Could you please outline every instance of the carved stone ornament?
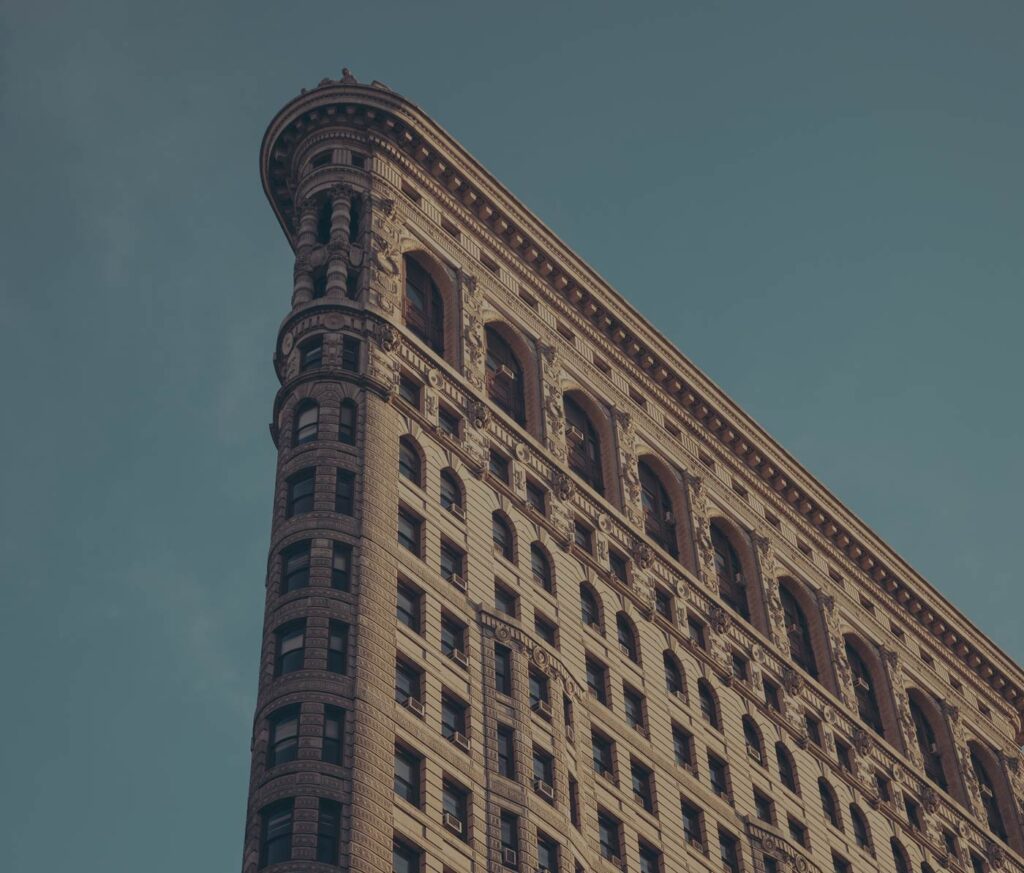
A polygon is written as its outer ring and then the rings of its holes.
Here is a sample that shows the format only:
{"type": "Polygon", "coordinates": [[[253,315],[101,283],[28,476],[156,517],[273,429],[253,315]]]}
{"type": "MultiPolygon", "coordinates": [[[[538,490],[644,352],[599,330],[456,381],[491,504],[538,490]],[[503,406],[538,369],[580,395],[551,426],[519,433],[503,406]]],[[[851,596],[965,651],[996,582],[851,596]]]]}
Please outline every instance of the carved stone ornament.
{"type": "Polygon", "coordinates": [[[726,632],[730,625],[730,619],[724,608],[716,604],[712,604],[708,612],[709,624],[716,634],[722,634],[726,632]]]}
{"type": "Polygon", "coordinates": [[[481,401],[472,398],[467,405],[467,414],[470,421],[475,428],[480,429],[484,428],[490,420],[490,411],[486,404],[481,401]]]}
{"type": "Polygon", "coordinates": [[[553,476],[552,484],[554,493],[558,500],[562,501],[566,501],[571,499],[575,492],[575,485],[571,478],[563,472],[556,470],[553,476]]]}
{"type": "Polygon", "coordinates": [[[987,840],[985,847],[985,852],[987,859],[992,867],[996,869],[1002,868],[1006,860],[1006,854],[1004,849],[992,840],[987,840]]]}
{"type": "Polygon", "coordinates": [[[517,459],[522,462],[526,462],[530,456],[530,450],[527,444],[521,442],[516,444],[514,449],[514,453],[517,459]]]}
{"type": "Polygon", "coordinates": [[[294,338],[290,331],[284,334],[282,341],[282,353],[286,355],[290,354],[294,346],[294,338]]]}
{"type": "Polygon", "coordinates": [[[400,339],[398,331],[391,325],[383,322],[378,324],[376,331],[376,338],[379,345],[384,351],[390,353],[395,351],[399,344],[400,339]]]}
{"type": "Polygon", "coordinates": [[[632,551],[632,556],[638,568],[644,570],[648,569],[652,566],[654,559],[654,553],[650,546],[643,542],[638,540],[634,544],[632,551]]]}
{"type": "Polygon", "coordinates": [[[870,736],[864,728],[859,727],[855,727],[852,736],[853,743],[858,755],[865,757],[869,755],[872,747],[872,741],[870,736]]]}
{"type": "Polygon", "coordinates": [[[796,695],[800,693],[804,686],[804,681],[802,675],[792,667],[784,666],[782,673],[782,680],[783,686],[787,694],[792,695],[796,695]]]}
{"type": "Polygon", "coordinates": [[[604,533],[608,533],[611,528],[611,520],[607,513],[601,512],[596,519],[598,528],[604,533]]]}
{"type": "Polygon", "coordinates": [[[902,765],[897,761],[893,761],[890,771],[892,778],[895,782],[901,782],[903,779],[905,774],[902,765]]]}
{"type": "Polygon", "coordinates": [[[435,369],[432,369],[428,371],[426,378],[428,383],[435,389],[441,385],[443,380],[439,371],[435,369]]]}
{"type": "Polygon", "coordinates": [[[921,799],[923,808],[929,815],[933,815],[938,811],[939,805],[939,798],[937,792],[929,785],[924,785],[921,792],[921,799]]]}

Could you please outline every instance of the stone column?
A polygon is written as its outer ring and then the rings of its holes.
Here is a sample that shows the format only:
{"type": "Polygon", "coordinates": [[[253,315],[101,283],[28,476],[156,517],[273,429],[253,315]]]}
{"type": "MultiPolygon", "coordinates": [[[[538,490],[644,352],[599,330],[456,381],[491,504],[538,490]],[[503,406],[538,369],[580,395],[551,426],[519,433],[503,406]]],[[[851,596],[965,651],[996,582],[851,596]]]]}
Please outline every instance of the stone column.
{"type": "Polygon", "coordinates": [[[348,258],[349,242],[348,237],[351,203],[354,192],[349,185],[335,185],[330,189],[331,205],[331,226],[330,237],[327,247],[327,264],[326,295],[329,299],[337,300],[345,297],[348,271],[348,258]]]}
{"type": "Polygon", "coordinates": [[[917,745],[916,734],[908,700],[899,653],[895,650],[881,646],[879,650],[887,674],[888,684],[892,691],[905,754],[919,772],[923,772],[924,763],[917,745]]]}
{"type": "Polygon", "coordinates": [[[707,496],[702,479],[698,476],[684,471],[684,477],[693,533],[692,541],[695,545],[695,563],[697,574],[710,592],[717,596],[719,592],[717,573],[711,536],[710,519],[710,511],[707,496]]]}
{"type": "Polygon", "coordinates": [[[784,612],[781,601],[778,580],[779,572],[773,542],[767,530],[760,526],[754,533],[752,538],[764,595],[765,611],[769,636],[777,647],[788,656],[789,644],[784,612]]]}
{"type": "Polygon", "coordinates": [[[461,299],[463,351],[463,372],[470,384],[480,392],[484,392],[486,383],[486,348],[482,309],[482,295],[476,276],[460,270],[457,275],[459,294],[461,299]]]}
{"type": "Polygon", "coordinates": [[[369,274],[366,280],[369,288],[368,301],[369,307],[388,317],[395,318],[400,317],[402,300],[400,283],[401,271],[400,236],[396,218],[395,200],[372,193],[367,199],[366,211],[368,215],[369,231],[365,239],[368,253],[364,256],[364,267],[369,274]]]}
{"type": "Polygon", "coordinates": [[[847,707],[856,710],[856,697],[851,669],[845,655],[845,645],[842,634],[835,599],[832,595],[818,591],[817,597],[824,622],[831,663],[836,682],[836,689],[839,697],[847,707]]]}
{"type": "Polygon", "coordinates": [[[637,527],[643,527],[643,512],[641,498],[641,487],[639,479],[635,432],[631,415],[627,412],[616,409],[612,413],[616,426],[616,440],[620,478],[622,485],[622,508],[630,522],[637,527]]]}
{"type": "Polygon", "coordinates": [[[298,233],[293,280],[292,308],[310,301],[313,297],[312,252],[316,242],[317,211],[315,202],[311,199],[307,199],[298,211],[298,233]]]}
{"type": "Polygon", "coordinates": [[[544,437],[547,448],[558,460],[564,463],[567,456],[564,422],[564,412],[562,392],[562,369],[557,347],[554,345],[540,344],[540,358],[542,393],[542,412],[544,437]]]}

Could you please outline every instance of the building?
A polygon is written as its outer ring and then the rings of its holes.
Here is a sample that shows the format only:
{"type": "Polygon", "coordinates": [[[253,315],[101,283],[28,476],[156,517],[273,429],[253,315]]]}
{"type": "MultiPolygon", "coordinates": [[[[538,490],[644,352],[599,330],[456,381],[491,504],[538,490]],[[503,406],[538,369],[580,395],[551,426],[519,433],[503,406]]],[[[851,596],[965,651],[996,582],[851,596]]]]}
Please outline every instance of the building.
{"type": "Polygon", "coordinates": [[[466,873],[473,871],[823,871],[1023,871],[1020,749],[1024,674],[707,379],[424,113],[380,83],[360,84],[348,72],[294,98],[272,121],[262,145],[263,186],[295,254],[292,307],[281,325],[274,361],[280,381],[271,430],[279,453],[243,870],[466,873]]]}

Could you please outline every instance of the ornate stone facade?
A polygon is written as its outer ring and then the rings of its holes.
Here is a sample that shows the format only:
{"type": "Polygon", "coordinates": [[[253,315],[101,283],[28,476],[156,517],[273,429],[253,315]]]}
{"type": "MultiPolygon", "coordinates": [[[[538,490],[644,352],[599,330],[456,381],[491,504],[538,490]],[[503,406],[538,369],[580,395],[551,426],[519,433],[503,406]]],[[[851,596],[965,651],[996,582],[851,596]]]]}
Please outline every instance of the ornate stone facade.
{"type": "Polygon", "coordinates": [[[266,131],[261,158],[264,189],[295,253],[291,311],[282,323],[274,362],[280,382],[271,429],[279,453],[243,870],[457,873],[510,870],[608,871],[773,870],[896,870],[899,856],[911,867],[1023,871],[1019,763],[1024,675],[686,361],[425,114],[381,84],[361,85],[348,71],[288,103],[266,131]],[[499,321],[516,340],[507,360],[489,352],[486,327],[499,321]],[[589,430],[570,423],[563,393],[586,396],[589,430]],[[844,642],[853,635],[870,655],[860,667],[848,662],[844,642]],[[638,475],[645,457],[648,470],[672,471],[660,488],[638,475]],[[737,612],[736,596],[747,599],[750,619],[737,612]]]}

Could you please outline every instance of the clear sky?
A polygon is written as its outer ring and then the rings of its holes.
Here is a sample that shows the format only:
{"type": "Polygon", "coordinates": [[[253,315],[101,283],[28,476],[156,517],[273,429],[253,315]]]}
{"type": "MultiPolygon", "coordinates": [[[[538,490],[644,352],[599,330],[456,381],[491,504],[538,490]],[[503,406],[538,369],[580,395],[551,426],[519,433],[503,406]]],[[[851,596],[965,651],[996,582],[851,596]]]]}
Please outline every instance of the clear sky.
{"type": "Polygon", "coordinates": [[[585,3],[68,2],[5,0],[1,14],[0,350],[5,412],[0,418],[0,647],[0,868],[11,873],[239,870],[275,457],[267,428],[276,384],[270,361],[276,329],[289,303],[292,257],[259,185],[258,148],[266,123],[291,96],[348,66],[363,81],[379,79],[422,106],[805,465],[1017,660],[1023,658],[1020,540],[1024,235],[1023,7],[1016,2],[824,3],[751,2],[585,3]]]}

